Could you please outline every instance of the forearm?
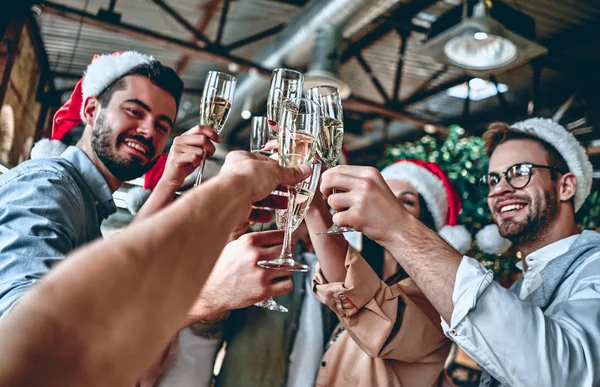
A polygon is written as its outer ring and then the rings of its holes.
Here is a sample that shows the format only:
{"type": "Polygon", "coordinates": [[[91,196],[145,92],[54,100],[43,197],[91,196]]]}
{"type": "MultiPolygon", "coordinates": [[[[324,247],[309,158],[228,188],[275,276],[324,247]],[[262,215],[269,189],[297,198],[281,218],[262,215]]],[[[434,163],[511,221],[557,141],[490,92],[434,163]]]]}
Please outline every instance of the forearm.
{"type": "Polygon", "coordinates": [[[136,215],[132,223],[146,218],[158,212],[172,203],[176,192],[179,187],[159,181],[159,182],[147,200],[136,215]]]}
{"type": "Polygon", "coordinates": [[[440,315],[448,322],[453,310],[452,297],[456,275],[462,256],[443,240],[438,234],[421,223],[416,219],[409,218],[396,230],[390,230],[390,238],[381,242],[382,246],[389,251],[418,286],[440,315]]]}
{"type": "Polygon", "coordinates": [[[319,193],[316,193],[310,208],[305,218],[312,245],[318,258],[321,270],[328,282],[343,282],[346,276],[345,260],[348,247],[348,243],[342,235],[317,235],[317,233],[327,229],[333,224],[330,214],[326,206],[319,193]]]}
{"type": "Polygon", "coordinates": [[[32,290],[0,325],[0,346],[12,356],[0,359],[0,369],[8,386],[37,385],[134,385],[137,379],[160,354],[185,319],[188,311],[224,245],[229,232],[247,216],[251,205],[240,193],[246,192],[244,185],[224,178],[206,183],[169,208],[136,224],[109,240],[95,243],[74,253],[65,264],[60,265],[32,290]],[[26,368],[26,364],[47,364],[34,372],[26,368]]]}
{"type": "MultiPolygon", "coordinates": [[[[598,280],[592,280],[579,294],[571,295],[572,299],[559,303],[548,316],[531,302],[523,302],[514,294],[493,281],[484,289],[474,305],[464,317],[455,313],[451,326],[444,325],[450,336],[476,362],[504,385],[529,387],[542,386],[594,386],[600,383],[600,373],[596,367],[598,350],[600,343],[597,322],[600,317],[600,298],[591,299],[586,297],[597,296],[598,280]]],[[[472,304],[472,295],[468,294],[457,302],[472,304]]]]}

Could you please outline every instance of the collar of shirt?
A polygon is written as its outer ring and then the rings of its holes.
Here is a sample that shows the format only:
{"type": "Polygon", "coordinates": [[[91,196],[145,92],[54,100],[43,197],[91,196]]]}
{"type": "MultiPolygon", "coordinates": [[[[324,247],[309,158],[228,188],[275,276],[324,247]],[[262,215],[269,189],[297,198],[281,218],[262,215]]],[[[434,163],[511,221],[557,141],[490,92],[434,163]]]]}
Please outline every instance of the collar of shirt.
{"type": "MultiPolygon", "coordinates": [[[[575,234],[545,246],[531,253],[525,258],[528,268],[524,273],[525,276],[540,273],[546,266],[549,262],[567,252],[576,239],[581,235],[579,234],[575,234]]],[[[523,264],[520,260],[516,265],[519,269],[523,271],[523,264]]]]}
{"type": "Polygon", "coordinates": [[[90,189],[94,197],[98,204],[98,210],[102,217],[105,218],[116,212],[116,207],[111,190],[105,178],[82,150],[75,146],[70,146],[62,153],[61,157],[67,160],[79,173],[86,184],[90,189]]]}

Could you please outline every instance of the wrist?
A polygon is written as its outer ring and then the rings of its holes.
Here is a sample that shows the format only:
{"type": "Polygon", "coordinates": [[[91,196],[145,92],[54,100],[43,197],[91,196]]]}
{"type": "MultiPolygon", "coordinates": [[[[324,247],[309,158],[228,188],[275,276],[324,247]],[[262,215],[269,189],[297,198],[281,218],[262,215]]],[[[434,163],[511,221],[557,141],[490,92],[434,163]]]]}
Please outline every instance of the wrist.
{"type": "Polygon", "coordinates": [[[180,188],[183,183],[183,181],[179,182],[168,178],[166,178],[163,176],[158,182],[156,187],[155,190],[161,190],[165,192],[172,192],[174,195],[176,191],[180,189],[180,188]]]}
{"type": "Polygon", "coordinates": [[[414,230],[416,230],[417,236],[421,225],[426,229],[429,229],[421,223],[415,218],[411,216],[407,216],[405,220],[401,222],[394,222],[387,227],[379,237],[374,240],[393,255],[396,256],[396,252],[401,251],[409,241],[406,240],[411,238],[406,235],[412,235],[414,230]]]}

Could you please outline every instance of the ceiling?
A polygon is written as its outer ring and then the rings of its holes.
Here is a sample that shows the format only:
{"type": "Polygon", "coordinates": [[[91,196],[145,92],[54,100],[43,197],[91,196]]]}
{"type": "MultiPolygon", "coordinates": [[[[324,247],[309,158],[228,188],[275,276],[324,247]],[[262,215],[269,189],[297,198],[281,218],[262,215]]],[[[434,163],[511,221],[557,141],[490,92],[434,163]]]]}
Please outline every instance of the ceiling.
{"type": "MultiPolygon", "coordinates": [[[[600,139],[597,88],[600,84],[597,68],[600,63],[600,0],[504,0],[506,4],[534,18],[536,23],[536,41],[548,48],[549,54],[535,62],[499,75],[496,81],[508,85],[508,91],[500,96],[470,102],[447,95],[446,88],[470,80],[460,69],[439,63],[416,52],[426,39],[430,22],[460,4],[460,0],[414,0],[394,1],[364,0],[361,22],[354,22],[355,29],[347,28],[340,77],[352,87],[352,95],[344,105],[348,118],[346,123],[347,141],[353,157],[368,162],[378,157],[386,144],[423,135],[423,126],[427,123],[445,126],[454,123],[462,124],[469,133],[479,134],[488,123],[497,120],[511,121],[528,117],[528,103],[533,99],[536,115],[551,116],[573,95],[572,103],[560,122],[565,125],[585,117],[584,131],[577,138],[588,145],[600,139]]],[[[182,100],[179,116],[180,131],[195,124],[200,92],[207,72],[213,70],[232,72],[242,78],[252,67],[267,80],[270,68],[257,60],[263,50],[300,16],[304,10],[327,2],[252,0],[52,0],[37,8],[37,19],[57,90],[65,100],[94,54],[132,49],[152,55],[165,64],[178,70],[187,90],[182,100]]],[[[305,71],[312,41],[308,37],[304,43],[292,49],[285,64],[305,71]]],[[[231,147],[247,144],[247,121],[239,120],[229,130],[228,142],[231,147]]],[[[600,170],[600,156],[593,156],[595,167],[600,170]]],[[[266,97],[258,94],[252,98],[260,100],[266,97]]],[[[241,99],[233,104],[244,104],[241,99]]]]}

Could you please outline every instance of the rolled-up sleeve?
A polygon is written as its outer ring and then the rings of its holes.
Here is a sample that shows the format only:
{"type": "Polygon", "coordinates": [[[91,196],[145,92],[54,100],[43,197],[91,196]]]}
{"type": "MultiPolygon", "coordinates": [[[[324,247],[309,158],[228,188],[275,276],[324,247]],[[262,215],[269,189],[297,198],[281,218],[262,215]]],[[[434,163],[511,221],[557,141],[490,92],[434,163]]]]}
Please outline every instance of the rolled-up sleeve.
{"type": "Polygon", "coordinates": [[[458,269],[453,296],[454,308],[450,324],[442,320],[442,326],[446,334],[454,341],[474,360],[503,385],[528,387],[541,386],[600,386],[600,370],[597,366],[600,360],[600,253],[586,266],[566,300],[558,303],[545,312],[530,302],[522,301],[513,293],[492,280],[492,273],[472,258],[464,257],[458,269]]]}
{"type": "Polygon", "coordinates": [[[73,223],[73,219],[82,218],[81,202],[76,195],[77,190],[65,176],[56,171],[50,169],[42,171],[30,172],[5,176],[0,184],[0,318],[24,295],[27,290],[77,245],[77,225],[73,223]]]}
{"type": "Polygon", "coordinates": [[[368,356],[408,362],[417,361],[441,348],[447,341],[438,325],[439,316],[411,279],[406,279],[390,286],[380,279],[360,254],[350,246],[345,261],[347,272],[344,282],[329,284],[318,266],[313,281],[313,292],[320,301],[330,307],[338,316],[352,338],[368,356]]]}

